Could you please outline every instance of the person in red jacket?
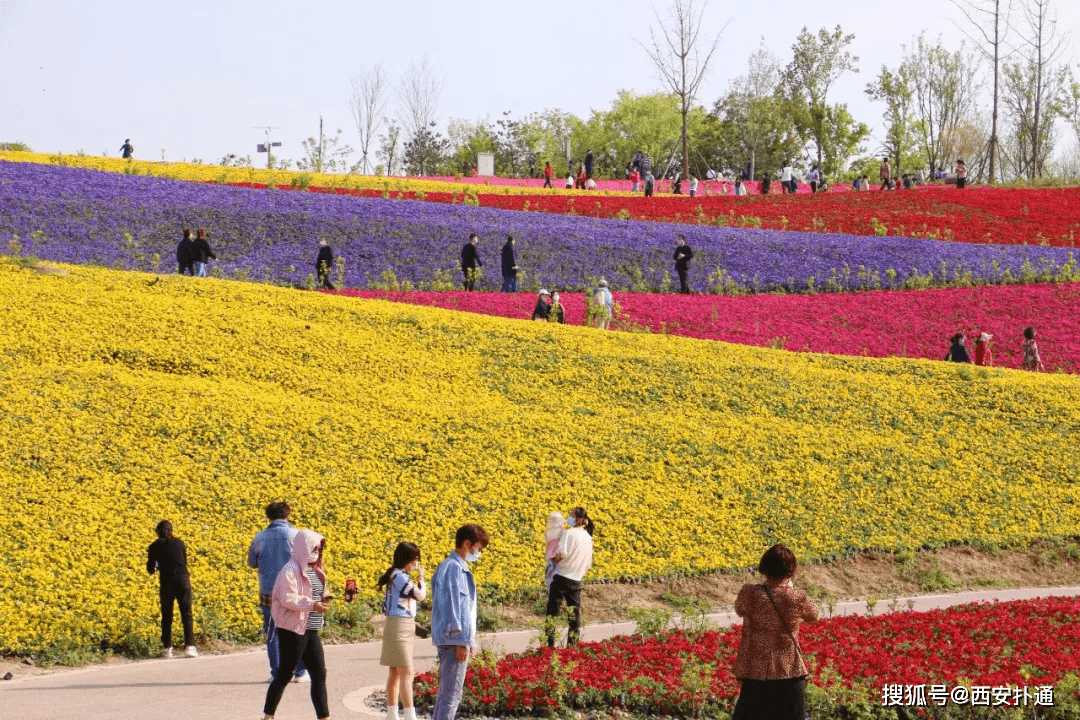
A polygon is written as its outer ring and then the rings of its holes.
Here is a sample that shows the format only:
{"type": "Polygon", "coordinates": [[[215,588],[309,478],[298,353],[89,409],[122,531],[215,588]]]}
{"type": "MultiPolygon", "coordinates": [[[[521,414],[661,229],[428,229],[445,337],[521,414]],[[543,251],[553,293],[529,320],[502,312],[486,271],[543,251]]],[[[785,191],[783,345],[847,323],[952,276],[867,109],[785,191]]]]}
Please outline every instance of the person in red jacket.
{"type": "Polygon", "coordinates": [[[553,170],[550,162],[547,162],[544,169],[543,173],[545,180],[543,187],[549,188],[553,188],[552,182],[553,170]]]}
{"type": "Polygon", "coordinates": [[[993,358],[989,343],[993,336],[991,333],[982,332],[978,337],[976,341],[974,365],[993,367],[993,358]]]}

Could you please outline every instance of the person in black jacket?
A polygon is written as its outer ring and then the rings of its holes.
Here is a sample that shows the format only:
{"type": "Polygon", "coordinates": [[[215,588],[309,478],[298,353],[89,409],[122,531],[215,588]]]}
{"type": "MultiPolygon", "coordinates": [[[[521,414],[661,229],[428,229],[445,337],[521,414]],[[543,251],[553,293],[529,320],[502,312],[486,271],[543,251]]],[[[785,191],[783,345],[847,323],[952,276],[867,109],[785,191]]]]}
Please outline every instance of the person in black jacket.
{"type": "Polygon", "coordinates": [[[185,228],[183,231],[183,237],[177,247],[176,253],[176,257],[178,265],[178,274],[184,275],[186,270],[188,275],[193,276],[195,273],[193,265],[193,242],[191,238],[191,230],[185,228]]]}
{"type": "Polygon", "coordinates": [[[590,179],[593,177],[594,155],[591,148],[587,152],[584,163],[585,175],[586,173],[586,179],[590,179]]]}
{"type": "Polygon", "coordinates": [[[690,294],[690,289],[688,285],[688,270],[689,260],[693,258],[693,253],[684,236],[680,236],[678,244],[673,257],[676,262],[676,268],[680,282],[680,293],[685,294],[690,294]]]}
{"type": "Polygon", "coordinates": [[[965,336],[961,333],[956,333],[950,340],[952,344],[948,353],[945,357],[946,361],[971,364],[972,362],[966,350],[965,343],[965,336]]]}
{"type": "Polygon", "coordinates": [[[316,269],[319,285],[320,287],[331,290],[336,289],[330,281],[330,273],[333,267],[334,259],[332,250],[325,237],[320,237],[319,242],[320,247],[316,263],[316,269]]]}
{"type": "Polygon", "coordinates": [[[146,569],[151,576],[157,570],[160,580],[159,592],[161,611],[161,641],[164,649],[163,654],[165,658],[172,658],[172,625],[174,600],[179,607],[184,631],[185,653],[188,657],[198,657],[194,642],[192,611],[192,592],[186,557],[186,549],[183,541],[173,536],[173,529],[170,521],[162,520],[155,528],[158,539],[149,546],[146,569]]]}
{"type": "Polygon", "coordinates": [[[517,282],[517,276],[518,268],[515,257],[514,248],[515,241],[511,235],[507,235],[507,240],[502,249],[501,256],[501,270],[503,281],[501,292],[511,292],[515,293],[518,291],[517,282]]]}
{"type": "Polygon", "coordinates": [[[531,317],[532,320],[542,320],[546,321],[549,319],[550,311],[551,296],[548,290],[542,288],[539,292],[538,300],[531,317]]]}
{"type": "Polygon", "coordinates": [[[199,228],[197,232],[197,237],[193,244],[192,259],[194,264],[195,274],[199,277],[207,277],[207,263],[210,258],[216,259],[216,256],[209,245],[203,228],[199,228]]]}
{"type": "Polygon", "coordinates": [[[464,290],[469,291],[473,291],[478,267],[482,267],[483,264],[479,257],[476,247],[478,241],[478,237],[476,233],[472,233],[469,238],[469,242],[464,245],[461,252],[461,267],[464,278],[464,290]]]}

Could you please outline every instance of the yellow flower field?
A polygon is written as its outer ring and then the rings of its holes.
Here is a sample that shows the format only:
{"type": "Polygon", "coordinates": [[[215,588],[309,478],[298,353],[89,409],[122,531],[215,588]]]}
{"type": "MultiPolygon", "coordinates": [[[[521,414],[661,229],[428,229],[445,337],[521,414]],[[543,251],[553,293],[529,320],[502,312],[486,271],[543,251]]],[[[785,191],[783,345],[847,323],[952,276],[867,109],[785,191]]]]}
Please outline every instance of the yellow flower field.
{"type": "MultiPolygon", "coordinates": [[[[0,151],[0,161],[36,163],[198,182],[235,183],[259,183],[275,185],[292,185],[303,181],[307,186],[390,192],[403,192],[407,191],[510,195],[530,195],[575,194],[564,189],[548,189],[510,185],[483,184],[368,175],[353,175],[305,172],[294,170],[269,170],[265,168],[243,168],[176,162],[161,162],[82,155],[51,154],[14,151],[0,151]]],[[[630,196],[634,193],[594,190],[589,195],[630,196]]]]}
{"type": "Polygon", "coordinates": [[[419,542],[432,569],[450,548],[455,527],[469,520],[484,524],[493,542],[476,569],[483,592],[503,593],[539,584],[542,577],[542,533],[548,512],[583,504],[597,521],[595,579],[699,572],[752,566],[768,544],[784,540],[806,561],[862,548],[908,548],[948,542],[1015,543],[1076,533],[1080,378],[919,362],[806,355],[687,339],[524,322],[234,282],[69,267],[69,276],[44,275],[0,259],[0,496],[6,511],[0,515],[0,651],[32,651],[61,644],[129,644],[157,636],[157,580],[144,574],[145,552],[157,520],[170,518],[189,549],[199,634],[250,639],[257,633],[256,574],[245,565],[247,543],[266,524],[261,510],[270,499],[288,499],[296,522],[327,535],[329,581],[340,590],[346,577],[356,577],[369,594],[401,538],[419,542]]]}

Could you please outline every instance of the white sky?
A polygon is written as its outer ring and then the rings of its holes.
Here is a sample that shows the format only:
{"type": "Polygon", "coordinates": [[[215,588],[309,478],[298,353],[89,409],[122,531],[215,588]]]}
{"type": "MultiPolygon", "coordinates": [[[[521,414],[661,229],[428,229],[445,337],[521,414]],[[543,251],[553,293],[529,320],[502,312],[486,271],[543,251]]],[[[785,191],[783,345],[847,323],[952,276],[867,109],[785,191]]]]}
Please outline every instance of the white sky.
{"type": "MultiPolygon", "coordinates": [[[[620,88],[643,92],[660,88],[655,71],[635,39],[647,41],[653,6],[648,0],[411,0],[392,2],[368,0],[306,1],[187,0],[179,4],[153,0],[0,0],[0,141],[23,141],[36,150],[116,154],[125,137],[132,138],[137,157],[218,161],[225,153],[252,154],[265,135],[253,126],[275,125],[283,157],[300,158],[302,139],[317,134],[320,113],[330,134],[340,126],[348,143],[358,145],[348,105],[349,77],[381,59],[395,81],[411,61],[427,56],[444,85],[438,118],[498,118],[507,109],[517,117],[554,106],[585,117],[591,108],[607,108],[620,88]]],[[[867,100],[862,90],[883,63],[896,67],[905,44],[922,30],[955,46],[964,38],[953,22],[963,16],[945,0],[778,0],[734,3],[711,0],[705,20],[713,29],[732,19],[699,97],[708,107],[728,87],[729,80],[746,72],[746,57],[762,39],[785,64],[799,29],[841,26],[856,37],[851,49],[860,59],[861,74],[845,76],[833,90],[832,100],[847,102],[856,119],[868,123],[879,138],[881,107],[867,100]]],[[[1080,1],[1056,0],[1061,30],[1070,33],[1072,48],[1080,36],[1080,1]]],[[[667,0],[656,0],[663,14],[667,0]]]]}

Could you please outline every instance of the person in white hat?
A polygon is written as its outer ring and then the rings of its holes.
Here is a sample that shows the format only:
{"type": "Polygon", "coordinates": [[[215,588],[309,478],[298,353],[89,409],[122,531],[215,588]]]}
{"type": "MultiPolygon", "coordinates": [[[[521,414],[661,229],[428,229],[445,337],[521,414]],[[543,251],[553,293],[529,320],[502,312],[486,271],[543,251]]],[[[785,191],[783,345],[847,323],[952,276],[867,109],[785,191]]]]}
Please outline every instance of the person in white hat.
{"type": "Polygon", "coordinates": [[[551,293],[546,289],[540,289],[536,306],[532,314],[532,320],[542,320],[547,321],[550,314],[551,293]]]}
{"type": "Polygon", "coordinates": [[[982,332],[978,337],[976,341],[974,364],[978,366],[984,366],[993,367],[993,358],[989,343],[993,336],[991,333],[982,332]]]}

